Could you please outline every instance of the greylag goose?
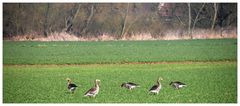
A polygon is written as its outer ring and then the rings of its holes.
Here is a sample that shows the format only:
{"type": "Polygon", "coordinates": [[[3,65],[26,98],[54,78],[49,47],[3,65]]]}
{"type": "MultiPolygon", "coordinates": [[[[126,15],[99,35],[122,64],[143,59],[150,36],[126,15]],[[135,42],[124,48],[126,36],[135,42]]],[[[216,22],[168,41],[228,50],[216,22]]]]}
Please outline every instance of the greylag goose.
{"type": "Polygon", "coordinates": [[[173,81],[175,82],[172,82],[168,85],[170,85],[176,89],[179,89],[183,87],[187,86],[187,85],[183,83],[178,81],[173,81]]]}
{"type": "Polygon", "coordinates": [[[160,84],[160,80],[163,80],[160,76],[157,81],[157,84],[151,87],[151,90],[150,88],[149,92],[154,94],[158,94],[162,87],[161,82],[160,84]]]}
{"type": "Polygon", "coordinates": [[[72,83],[72,82],[70,78],[66,78],[66,79],[68,82],[67,83],[67,87],[71,93],[75,93],[74,92],[76,89],[76,87],[79,87],[72,83]]]}
{"type": "Polygon", "coordinates": [[[131,82],[126,82],[128,83],[125,82],[123,83],[122,83],[121,87],[124,87],[130,90],[131,90],[137,87],[141,87],[139,85],[131,82]]]}
{"type": "Polygon", "coordinates": [[[100,90],[99,86],[100,80],[96,79],[95,82],[95,86],[88,90],[84,95],[84,96],[95,97],[99,92],[99,88],[100,90]]]}

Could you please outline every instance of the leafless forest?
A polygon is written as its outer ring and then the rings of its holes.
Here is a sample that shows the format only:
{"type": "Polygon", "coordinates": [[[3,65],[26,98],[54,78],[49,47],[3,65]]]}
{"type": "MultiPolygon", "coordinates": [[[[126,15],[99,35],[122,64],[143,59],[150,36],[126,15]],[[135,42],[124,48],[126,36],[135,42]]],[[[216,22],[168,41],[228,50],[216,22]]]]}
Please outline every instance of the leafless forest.
{"type": "Polygon", "coordinates": [[[79,41],[100,40],[144,40],[167,39],[196,39],[219,38],[237,38],[237,3],[3,3],[3,34],[4,40],[38,40],[42,41],[69,40],[79,41]]]}

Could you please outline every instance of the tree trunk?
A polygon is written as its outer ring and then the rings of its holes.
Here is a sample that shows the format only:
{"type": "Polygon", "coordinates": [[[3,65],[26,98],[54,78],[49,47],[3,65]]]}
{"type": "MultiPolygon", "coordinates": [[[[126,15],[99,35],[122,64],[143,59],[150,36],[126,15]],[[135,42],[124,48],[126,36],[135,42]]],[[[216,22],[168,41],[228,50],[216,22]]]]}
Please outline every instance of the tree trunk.
{"type": "Polygon", "coordinates": [[[127,9],[127,10],[125,14],[124,21],[122,27],[121,36],[119,37],[123,37],[125,32],[126,23],[128,14],[129,7],[129,3],[128,2],[127,9]]]}
{"type": "Polygon", "coordinates": [[[48,35],[48,18],[50,5],[48,2],[45,14],[45,18],[44,27],[44,36],[47,37],[48,35]]]}
{"type": "Polygon", "coordinates": [[[138,19],[138,17],[135,17],[134,20],[133,19],[131,23],[129,23],[129,24],[125,31],[126,32],[122,35],[126,35],[124,34],[129,31],[129,30],[132,26],[138,19]]]}
{"type": "Polygon", "coordinates": [[[192,40],[191,27],[191,18],[192,20],[191,15],[191,5],[192,4],[188,3],[189,17],[188,31],[188,37],[189,35],[192,40]]]}
{"type": "Polygon", "coordinates": [[[67,33],[71,31],[72,30],[73,22],[78,13],[80,9],[80,5],[82,4],[75,4],[75,5],[72,9],[70,14],[67,19],[65,23],[65,27],[66,26],[63,30],[63,32],[67,32],[67,33]]]}
{"type": "Polygon", "coordinates": [[[17,11],[19,12],[16,13],[14,19],[15,17],[15,22],[14,20],[16,27],[16,35],[23,35],[24,33],[22,32],[25,32],[21,29],[23,29],[23,22],[21,22],[22,18],[22,13],[24,10],[23,9],[23,5],[20,3],[18,3],[18,10],[17,11]]]}
{"type": "Polygon", "coordinates": [[[198,19],[199,15],[203,9],[205,5],[205,2],[199,10],[196,17],[195,16],[194,22],[192,28],[193,32],[194,31],[196,23],[198,22],[196,21],[200,21],[198,19]]]}
{"type": "Polygon", "coordinates": [[[94,3],[91,7],[90,14],[88,18],[85,26],[81,32],[82,34],[86,34],[88,26],[94,14],[94,3]]]}
{"type": "Polygon", "coordinates": [[[217,8],[217,3],[214,3],[214,15],[212,23],[211,30],[213,30],[215,26],[217,16],[218,6],[217,8]]]}

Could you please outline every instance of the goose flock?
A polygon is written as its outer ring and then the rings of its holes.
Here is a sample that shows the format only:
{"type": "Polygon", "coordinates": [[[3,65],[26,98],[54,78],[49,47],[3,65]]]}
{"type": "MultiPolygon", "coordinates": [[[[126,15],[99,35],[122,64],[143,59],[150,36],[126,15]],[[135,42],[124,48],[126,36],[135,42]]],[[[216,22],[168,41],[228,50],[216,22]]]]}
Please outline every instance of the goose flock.
{"type": "MultiPolygon", "coordinates": [[[[84,95],[84,97],[93,97],[93,98],[99,93],[100,87],[100,81],[101,80],[97,79],[94,81],[95,85],[95,86],[89,89],[84,95]]],[[[157,80],[156,84],[152,86],[149,90],[149,93],[152,94],[158,94],[162,87],[162,85],[160,81],[164,80],[163,79],[162,77],[159,77],[157,80]]],[[[121,84],[121,87],[123,87],[130,90],[130,91],[138,87],[140,87],[139,84],[138,84],[131,82],[125,82],[121,84]]],[[[67,86],[68,90],[72,93],[74,93],[74,92],[78,86],[75,84],[71,82],[73,81],[69,78],[65,79],[67,80],[67,86]]],[[[176,89],[179,89],[187,86],[187,85],[179,81],[171,81],[169,85],[176,89]]]]}

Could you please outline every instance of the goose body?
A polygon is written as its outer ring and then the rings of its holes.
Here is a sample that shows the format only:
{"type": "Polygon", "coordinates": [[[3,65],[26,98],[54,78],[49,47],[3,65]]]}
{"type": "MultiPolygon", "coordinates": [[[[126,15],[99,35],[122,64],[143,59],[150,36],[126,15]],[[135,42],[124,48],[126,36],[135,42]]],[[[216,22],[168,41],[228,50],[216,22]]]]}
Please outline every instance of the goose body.
{"type": "Polygon", "coordinates": [[[149,91],[149,92],[154,94],[158,94],[161,88],[161,83],[160,85],[156,85],[152,86],[150,90],[149,91]]]}
{"type": "Polygon", "coordinates": [[[99,92],[100,87],[99,86],[100,80],[96,79],[95,82],[95,87],[93,87],[87,91],[84,95],[84,96],[95,97],[99,92]]]}
{"type": "Polygon", "coordinates": [[[160,77],[157,81],[157,84],[152,86],[149,91],[149,92],[154,94],[158,94],[162,87],[161,82],[160,84],[160,80],[164,80],[161,78],[160,77]]]}
{"type": "Polygon", "coordinates": [[[131,82],[126,82],[128,83],[124,82],[126,83],[122,83],[121,87],[124,87],[130,90],[131,90],[137,87],[141,87],[139,85],[131,82]]]}
{"type": "Polygon", "coordinates": [[[172,82],[168,85],[170,85],[176,89],[179,89],[183,87],[187,86],[187,85],[183,83],[178,81],[173,81],[175,82],[172,82]]]}
{"type": "Polygon", "coordinates": [[[76,87],[79,87],[74,84],[70,84],[69,83],[68,88],[70,91],[70,92],[74,92],[76,89],[76,87]]]}
{"type": "Polygon", "coordinates": [[[71,79],[67,78],[66,80],[68,81],[67,86],[67,87],[71,93],[75,93],[74,92],[78,86],[72,83],[71,79]]]}

